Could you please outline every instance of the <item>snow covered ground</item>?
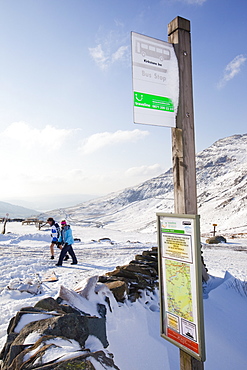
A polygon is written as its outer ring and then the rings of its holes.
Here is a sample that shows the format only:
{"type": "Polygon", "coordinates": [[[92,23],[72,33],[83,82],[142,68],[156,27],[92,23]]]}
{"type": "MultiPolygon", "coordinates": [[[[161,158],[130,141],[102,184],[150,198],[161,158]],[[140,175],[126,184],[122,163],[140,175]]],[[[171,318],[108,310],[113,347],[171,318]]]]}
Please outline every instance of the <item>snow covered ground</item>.
{"type": "MultiPolygon", "coordinates": [[[[91,276],[100,275],[132,260],[135,255],[156,245],[156,234],[132,233],[107,229],[72,226],[73,233],[75,238],[81,238],[80,242],[75,243],[74,248],[79,263],[75,266],[70,266],[70,261],[64,262],[63,267],[55,267],[56,260],[50,260],[49,246],[50,242],[50,233],[48,228],[40,231],[33,225],[23,226],[19,223],[7,223],[7,235],[0,234],[0,268],[1,272],[0,289],[0,348],[4,345],[6,338],[6,330],[9,321],[21,307],[34,305],[40,298],[50,297],[57,298],[60,284],[70,289],[82,284],[91,276]],[[40,279],[48,271],[55,271],[59,281],[42,283],[42,289],[41,294],[34,296],[28,293],[15,290],[8,290],[7,286],[16,282],[20,279],[40,279]],[[99,241],[100,238],[110,238],[112,242],[108,241],[99,241]]],[[[246,370],[247,356],[246,336],[247,328],[246,312],[247,308],[247,299],[244,281],[247,281],[247,239],[234,239],[225,244],[214,246],[204,246],[204,258],[210,273],[213,277],[209,284],[209,297],[204,300],[206,343],[206,355],[205,370],[246,370]]],[[[133,304],[116,305],[113,313],[107,316],[107,334],[110,345],[107,350],[113,353],[116,365],[122,370],[179,370],[179,349],[160,337],[159,320],[159,302],[158,293],[151,296],[144,296],[133,304]]],[[[101,349],[98,342],[89,337],[87,345],[93,349],[101,349]]],[[[55,259],[60,253],[57,249],[55,259]]]]}

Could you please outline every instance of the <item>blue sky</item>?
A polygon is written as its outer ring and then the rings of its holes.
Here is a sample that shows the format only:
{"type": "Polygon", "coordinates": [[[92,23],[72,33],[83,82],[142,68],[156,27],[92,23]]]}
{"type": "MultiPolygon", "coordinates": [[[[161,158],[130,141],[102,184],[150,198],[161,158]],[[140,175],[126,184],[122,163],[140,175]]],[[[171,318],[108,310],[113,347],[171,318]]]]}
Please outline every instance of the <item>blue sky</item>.
{"type": "Polygon", "coordinates": [[[169,128],[133,124],[130,31],[167,41],[167,24],[179,15],[191,21],[196,150],[201,151],[217,140],[230,135],[246,133],[247,61],[247,24],[246,19],[247,3],[242,0],[231,1],[227,0],[139,0],[133,1],[103,0],[0,0],[0,149],[1,163],[0,200],[46,209],[79,203],[88,197],[102,195],[136,185],[167,170],[171,164],[171,132],[169,128]]]}

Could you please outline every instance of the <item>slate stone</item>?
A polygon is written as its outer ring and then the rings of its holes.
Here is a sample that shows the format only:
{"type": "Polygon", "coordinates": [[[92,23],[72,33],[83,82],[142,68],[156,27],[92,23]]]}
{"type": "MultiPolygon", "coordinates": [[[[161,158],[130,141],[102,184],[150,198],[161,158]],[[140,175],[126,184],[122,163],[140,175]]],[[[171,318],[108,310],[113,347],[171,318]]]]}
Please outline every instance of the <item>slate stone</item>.
{"type": "Polygon", "coordinates": [[[128,288],[127,284],[123,281],[119,280],[116,281],[108,282],[105,283],[107,287],[111,290],[114,296],[117,301],[122,302],[125,298],[125,297],[128,292],[128,288]]]}
{"type": "Polygon", "coordinates": [[[45,298],[39,301],[35,304],[34,308],[38,308],[47,311],[55,311],[60,312],[62,311],[60,306],[56,300],[51,297],[47,297],[49,298],[45,298]]]}
{"type": "Polygon", "coordinates": [[[222,236],[214,236],[206,240],[206,243],[209,244],[214,244],[225,243],[227,242],[226,238],[225,238],[222,236]]]}

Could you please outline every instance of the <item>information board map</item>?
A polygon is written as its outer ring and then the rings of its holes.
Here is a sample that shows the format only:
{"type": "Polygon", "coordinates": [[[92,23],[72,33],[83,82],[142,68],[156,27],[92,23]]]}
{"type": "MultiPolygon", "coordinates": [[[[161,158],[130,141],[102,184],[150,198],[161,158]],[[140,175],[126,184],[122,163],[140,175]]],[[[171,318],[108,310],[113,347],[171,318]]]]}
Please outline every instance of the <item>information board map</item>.
{"type": "Polygon", "coordinates": [[[184,263],[167,259],[165,262],[166,266],[165,271],[166,269],[167,293],[167,301],[168,311],[173,313],[187,320],[193,321],[193,311],[192,302],[191,285],[190,266],[184,263]]]}
{"type": "Polygon", "coordinates": [[[198,266],[201,262],[199,258],[201,252],[197,253],[198,242],[196,234],[196,221],[195,217],[188,218],[184,215],[177,218],[170,216],[159,218],[160,235],[159,240],[160,265],[161,275],[161,289],[163,298],[161,302],[161,310],[162,334],[164,337],[196,357],[200,359],[204,359],[204,338],[202,308],[202,296],[200,302],[201,288],[201,275],[198,274],[198,266]],[[203,346],[200,345],[203,341],[203,346]]]}

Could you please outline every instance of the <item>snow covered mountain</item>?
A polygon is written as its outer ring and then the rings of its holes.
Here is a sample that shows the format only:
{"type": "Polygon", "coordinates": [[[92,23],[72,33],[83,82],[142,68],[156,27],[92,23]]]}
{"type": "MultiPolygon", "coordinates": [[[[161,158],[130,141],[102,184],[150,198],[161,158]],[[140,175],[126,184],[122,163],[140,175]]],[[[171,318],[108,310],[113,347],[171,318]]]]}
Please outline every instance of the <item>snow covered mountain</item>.
{"type": "Polygon", "coordinates": [[[13,218],[24,218],[36,215],[38,214],[38,212],[32,209],[27,208],[20,206],[15,205],[5,202],[0,201],[0,218],[2,218],[6,217],[6,214],[10,215],[8,217],[12,219],[13,218]]]}
{"type": "MultiPolygon", "coordinates": [[[[201,231],[205,233],[212,231],[212,224],[216,222],[218,232],[238,233],[247,231],[247,216],[246,212],[247,198],[247,134],[242,135],[234,135],[217,141],[208,148],[197,154],[197,178],[198,212],[201,217],[201,231]]],[[[83,203],[76,206],[48,212],[59,220],[66,217],[71,223],[89,226],[94,226],[122,230],[148,232],[156,230],[156,212],[173,212],[173,185],[172,170],[170,169],[165,173],[134,187],[83,203]]]]}
{"type": "Polygon", "coordinates": [[[207,149],[197,155],[197,181],[198,185],[197,189],[198,197],[198,213],[201,214],[203,228],[215,222],[223,230],[239,232],[247,231],[247,138],[247,134],[243,135],[236,135],[219,140],[207,149]]]}

